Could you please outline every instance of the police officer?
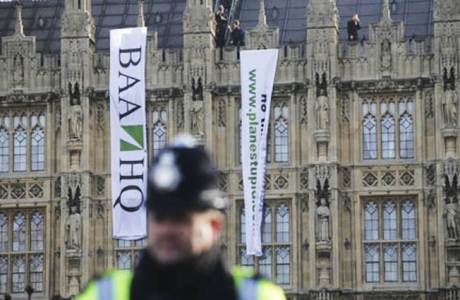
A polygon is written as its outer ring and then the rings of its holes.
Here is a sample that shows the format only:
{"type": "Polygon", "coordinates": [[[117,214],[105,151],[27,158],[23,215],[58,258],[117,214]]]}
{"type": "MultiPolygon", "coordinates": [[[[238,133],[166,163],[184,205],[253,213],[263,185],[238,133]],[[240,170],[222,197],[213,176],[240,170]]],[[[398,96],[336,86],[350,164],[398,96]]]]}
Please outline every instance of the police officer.
{"type": "Polygon", "coordinates": [[[180,137],[157,156],[149,170],[147,207],[149,212],[149,229],[148,246],[133,274],[129,271],[115,271],[96,281],[91,282],[77,300],[148,300],[206,299],[221,300],[249,299],[254,300],[285,300],[283,290],[266,279],[259,276],[249,269],[236,267],[231,274],[225,267],[220,253],[219,240],[224,221],[223,211],[227,203],[218,190],[216,170],[207,152],[189,137],[180,137]]]}

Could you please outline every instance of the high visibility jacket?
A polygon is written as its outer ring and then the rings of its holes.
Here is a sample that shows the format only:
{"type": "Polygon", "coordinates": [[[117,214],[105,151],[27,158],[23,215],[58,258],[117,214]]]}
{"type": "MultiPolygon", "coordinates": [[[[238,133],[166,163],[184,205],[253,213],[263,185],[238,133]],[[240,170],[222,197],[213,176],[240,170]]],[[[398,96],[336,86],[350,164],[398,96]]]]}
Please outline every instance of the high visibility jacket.
{"type": "MultiPolygon", "coordinates": [[[[132,272],[128,270],[118,270],[96,281],[91,282],[88,286],[75,300],[129,300],[130,294],[130,288],[133,276],[132,272]]],[[[250,268],[236,267],[233,272],[233,276],[240,300],[286,300],[283,290],[279,287],[268,280],[263,278],[256,278],[254,273],[250,268]]]]}

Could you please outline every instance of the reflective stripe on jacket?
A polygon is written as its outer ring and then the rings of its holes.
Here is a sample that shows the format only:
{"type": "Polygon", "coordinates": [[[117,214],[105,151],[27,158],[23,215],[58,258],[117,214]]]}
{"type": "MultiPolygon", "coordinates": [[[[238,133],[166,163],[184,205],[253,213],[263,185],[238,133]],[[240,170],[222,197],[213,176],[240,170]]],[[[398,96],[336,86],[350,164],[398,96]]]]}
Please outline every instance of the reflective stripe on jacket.
{"type": "MultiPolygon", "coordinates": [[[[129,300],[131,282],[134,274],[128,270],[118,270],[96,281],[91,282],[84,291],[80,295],[76,297],[76,300],[129,300]]],[[[233,277],[235,281],[239,296],[239,300],[285,300],[284,292],[281,288],[272,283],[268,280],[263,278],[256,278],[254,273],[250,268],[235,267],[233,273],[233,277]]]]}

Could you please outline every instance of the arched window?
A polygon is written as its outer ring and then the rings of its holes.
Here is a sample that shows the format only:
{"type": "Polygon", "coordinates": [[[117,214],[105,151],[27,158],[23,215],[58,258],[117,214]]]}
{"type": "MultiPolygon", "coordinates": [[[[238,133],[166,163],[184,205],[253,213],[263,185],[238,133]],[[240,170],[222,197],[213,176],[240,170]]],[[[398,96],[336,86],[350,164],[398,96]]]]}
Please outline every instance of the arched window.
{"type": "Polygon", "coordinates": [[[400,159],[410,159],[414,158],[414,148],[413,125],[413,119],[411,115],[407,112],[406,112],[401,115],[400,120],[400,159]]]}
{"type": "Polygon", "coordinates": [[[13,221],[13,250],[14,252],[25,251],[26,249],[26,225],[25,216],[21,211],[14,216],[13,221]]]}
{"type": "Polygon", "coordinates": [[[32,136],[31,147],[31,153],[32,171],[40,171],[44,170],[45,152],[45,134],[43,128],[36,126],[32,131],[31,138],[32,136]]]}
{"type": "Polygon", "coordinates": [[[365,160],[377,159],[377,132],[376,119],[372,114],[368,113],[364,118],[363,123],[363,156],[365,160]]]}
{"type": "Polygon", "coordinates": [[[387,113],[382,117],[381,121],[382,147],[382,159],[395,159],[395,121],[393,117],[390,113],[387,113]]]}
{"type": "Polygon", "coordinates": [[[15,130],[14,135],[14,171],[22,172],[27,170],[27,134],[24,128],[20,127],[19,127],[15,130]]]}
{"type": "Polygon", "coordinates": [[[31,237],[30,235],[31,243],[31,250],[34,251],[42,251],[44,246],[43,244],[44,242],[44,224],[43,217],[42,213],[38,212],[36,212],[32,215],[30,224],[31,232],[31,237]]]}
{"type": "Polygon", "coordinates": [[[288,160],[288,125],[287,120],[281,117],[275,121],[275,161],[278,162],[287,162],[288,160]]]}
{"type": "Polygon", "coordinates": [[[0,172],[8,172],[9,170],[9,134],[7,129],[2,127],[1,129],[0,127],[0,172]]]}

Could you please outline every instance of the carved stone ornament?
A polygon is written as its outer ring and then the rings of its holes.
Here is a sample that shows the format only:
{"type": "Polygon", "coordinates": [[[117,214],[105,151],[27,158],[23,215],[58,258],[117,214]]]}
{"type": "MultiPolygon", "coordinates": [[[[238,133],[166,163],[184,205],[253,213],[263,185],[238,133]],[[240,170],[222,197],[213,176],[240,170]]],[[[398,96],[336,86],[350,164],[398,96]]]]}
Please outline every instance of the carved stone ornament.
{"type": "Polygon", "coordinates": [[[381,71],[383,72],[387,72],[391,71],[392,65],[392,63],[391,42],[387,39],[385,39],[381,44],[381,71]]]}
{"type": "Polygon", "coordinates": [[[455,84],[455,71],[452,67],[450,74],[449,76],[446,69],[444,69],[444,95],[442,103],[442,110],[444,119],[444,123],[446,127],[457,127],[458,102],[458,95],[456,91],[455,84]]]}
{"type": "Polygon", "coordinates": [[[78,82],[75,83],[72,92],[72,85],[70,82],[68,88],[69,89],[70,105],[67,119],[68,121],[69,139],[72,140],[81,141],[82,137],[83,127],[83,113],[81,105],[81,99],[80,90],[78,82]]]}
{"type": "Polygon", "coordinates": [[[190,114],[191,118],[191,131],[193,135],[201,137],[204,136],[204,106],[203,101],[192,101],[191,106],[190,114]]]}

